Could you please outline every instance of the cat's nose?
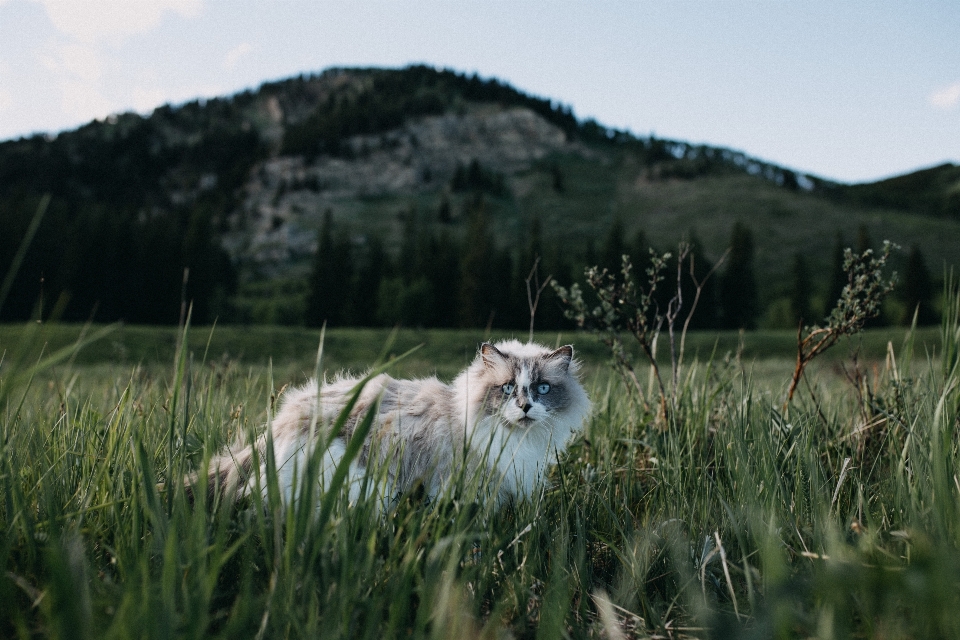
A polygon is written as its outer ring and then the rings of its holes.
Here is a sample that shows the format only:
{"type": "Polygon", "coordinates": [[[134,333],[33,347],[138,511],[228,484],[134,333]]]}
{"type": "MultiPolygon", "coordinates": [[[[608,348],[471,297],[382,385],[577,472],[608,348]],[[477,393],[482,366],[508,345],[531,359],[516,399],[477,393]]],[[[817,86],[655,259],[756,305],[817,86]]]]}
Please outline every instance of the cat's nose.
{"type": "Polygon", "coordinates": [[[532,408],[532,404],[528,401],[524,400],[521,404],[521,407],[524,413],[526,413],[532,408]]]}

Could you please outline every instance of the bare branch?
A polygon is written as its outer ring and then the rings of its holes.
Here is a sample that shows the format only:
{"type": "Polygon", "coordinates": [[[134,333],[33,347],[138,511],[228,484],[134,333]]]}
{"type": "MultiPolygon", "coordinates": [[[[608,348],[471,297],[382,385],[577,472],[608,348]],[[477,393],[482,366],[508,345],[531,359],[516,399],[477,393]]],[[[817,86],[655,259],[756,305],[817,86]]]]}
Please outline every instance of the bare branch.
{"type": "Polygon", "coordinates": [[[692,253],[690,256],[690,275],[695,287],[695,293],[693,302],[684,322],[681,335],[679,361],[679,365],[681,365],[685,351],[685,341],[689,325],[696,309],[704,287],[709,280],[718,269],[725,261],[732,249],[728,247],[727,249],[715,263],[704,277],[702,282],[698,280],[695,274],[695,257],[692,253]]]}
{"type": "Polygon", "coordinates": [[[538,267],[541,257],[537,255],[530,271],[525,280],[529,310],[530,314],[529,337],[528,341],[532,343],[534,330],[535,316],[540,299],[542,293],[551,281],[552,274],[547,276],[541,285],[539,278],[538,267]],[[533,281],[533,286],[530,282],[533,281]]]}
{"type": "Polygon", "coordinates": [[[673,388],[677,388],[679,372],[678,359],[675,343],[674,330],[675,322],[679,314],[683,307],[682,278],[682,268],[688,254],[690,254],[690,247],[689,243],[683,242],[678,245],[677,266],[676,292],[669,302],[665,316],[670,341],[673,388]]]}

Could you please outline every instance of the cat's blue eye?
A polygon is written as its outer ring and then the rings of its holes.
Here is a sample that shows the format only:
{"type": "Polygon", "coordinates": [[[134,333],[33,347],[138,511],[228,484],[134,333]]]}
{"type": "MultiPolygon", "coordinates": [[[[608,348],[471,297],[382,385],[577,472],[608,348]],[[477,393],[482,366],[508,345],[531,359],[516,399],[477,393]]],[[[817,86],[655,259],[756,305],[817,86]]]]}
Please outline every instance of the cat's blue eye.
{"type": "Polygon", "coordinates": [[[549,393],[551,387],[549,383],[543,382],[537,386],[537,392],[542,395],[549,393]]]}
{"type": "Polygon", "coordinates": [[[502,386],[502,389],[503,393],[508,395],[513,393],[514,389],[515,389],[515,385],[511,383],[507,383],[502,386]]]}

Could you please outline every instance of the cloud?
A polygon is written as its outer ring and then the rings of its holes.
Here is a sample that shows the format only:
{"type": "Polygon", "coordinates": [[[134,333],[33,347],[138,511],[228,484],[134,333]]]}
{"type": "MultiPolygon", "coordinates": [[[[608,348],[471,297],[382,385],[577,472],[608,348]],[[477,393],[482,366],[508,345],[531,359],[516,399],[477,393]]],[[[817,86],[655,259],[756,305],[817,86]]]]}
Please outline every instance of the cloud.
{"type": "Polygon", "coordinates": [[[952,85],[941,88],[931,93],[928,99],[930,104],[936,108],[943,110],[951,110],[957,108],[960,103],[960,81],[952,85]]]}
{"type": "Polygon", "coordinates": [[[102,74],[103,64],[102,57],[98,49],[82,44],[73,43],[61,46],[57,52],[58,66],[80,80],[90,83],[94,83],[100,80],[102,74]]]}
{"type": "Polygon", "coordinates": [[[149,31],[159,25],[165,13],[169,12],[191,18],[198,14],[203,0],[36,0],[43,5],[50,20],[59,32],[85,43],[91,43],[110,38],[124,38],[135,34],[149,31]]]}
{"type": "Polygon", "coordinates": [[[159,104],[174,99],[167,91],[142,89],[120,90],[111,75],[121,64],[120,56],[121,46],[132,36],[154,30],[169,16],[189,18],[198,16],[205,0],[32,0],[42,5],[50,22],[59,34],[42,47],[38,57],[42,65],[50,71],[62,97],[61,112],[71,120],[80,121],[103,117],[134,105],[138,110],[149,111],[159,104]]]}
{"type": "Polygon", "coordinates": [[[252,51],[252,47],[249,42],[243,42],[227,52],[224,58],[224,68],[231,69],[235,68],[240,59],[244,57],[252,51]]]}

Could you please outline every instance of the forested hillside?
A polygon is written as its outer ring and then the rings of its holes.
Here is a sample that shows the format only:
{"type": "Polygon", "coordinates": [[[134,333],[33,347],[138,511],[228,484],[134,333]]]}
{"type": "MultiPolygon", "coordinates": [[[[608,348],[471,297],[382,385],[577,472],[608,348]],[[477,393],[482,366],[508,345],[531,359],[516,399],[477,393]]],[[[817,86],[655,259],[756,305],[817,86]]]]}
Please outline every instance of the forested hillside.
{"type": "MultiPolygon", "coordinates": [[[[730,259],[706,287],[694,324],[701,327],[787,326],[820,313],[834,292],[839,247],[866,249],[887,238],[904,246],[898,265],[906,280],[886,317],[900,322],[920,303],[924,319],[934,319],[936,283],[944,264],[960,264],[959,168],[950,165],[870,185],[841,185],[760,161],[735,151],[635,135],[577,119],[568,107],[526,94],[500,82],[421,66],[401,69],[336,69],[276,82],[229,97],[158,108],[151,115],[120,114],[73,131],[0,143],[0,270],[6,275],[46,193],[52,197],[0,313],[0,320],[23,320],[35,316],[167,324],[180,319],[182,299],[193,303],[194,321],[292,324],[527,327],[529,314],[525,279],[539,256],[539,275],[570,284],[589,263],[616,268],[624,252],[643,268],[650,244],[665,252],[682,240],[691,242],[699,277],[731,246],[730,259]]],[[[538,328],[560,327],[565,322],[548,289],[537,313],[538,328]]]]}

